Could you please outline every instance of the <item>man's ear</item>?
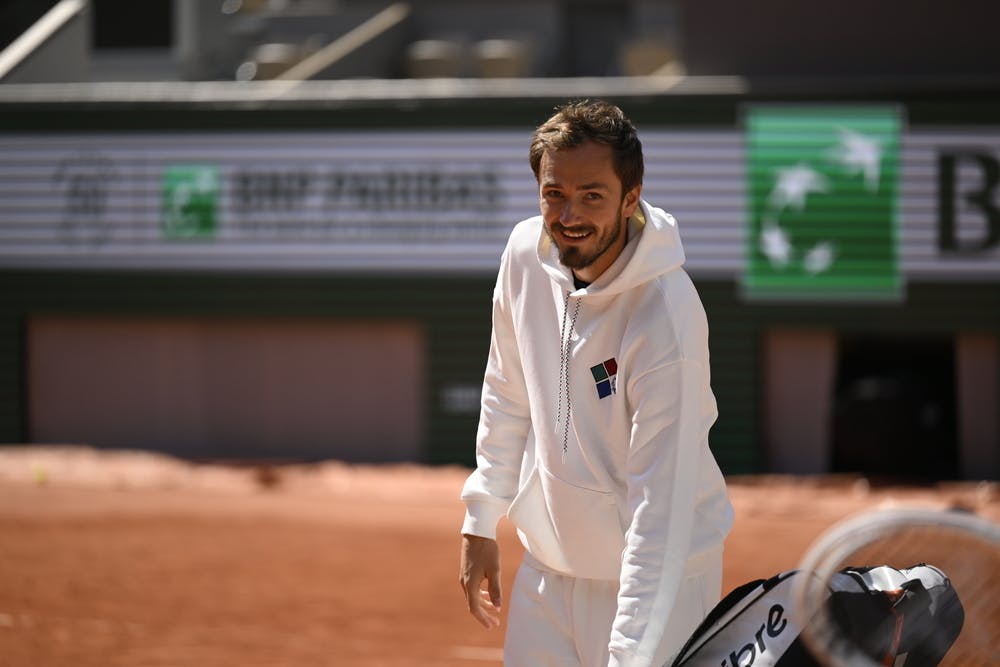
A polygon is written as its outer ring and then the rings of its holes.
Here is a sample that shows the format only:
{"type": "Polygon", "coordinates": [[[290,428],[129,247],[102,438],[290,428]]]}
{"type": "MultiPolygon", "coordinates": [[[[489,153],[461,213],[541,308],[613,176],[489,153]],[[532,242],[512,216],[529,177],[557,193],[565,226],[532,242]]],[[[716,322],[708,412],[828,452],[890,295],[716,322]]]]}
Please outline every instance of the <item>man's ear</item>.
{"type": "Polygon", "coordinates": [[[640,201],[641,193],[641,184],[636,186],[626,193],[623,199],[623,204],[622,209],[624,217],[629,217],[633,215],[640,201]]]}

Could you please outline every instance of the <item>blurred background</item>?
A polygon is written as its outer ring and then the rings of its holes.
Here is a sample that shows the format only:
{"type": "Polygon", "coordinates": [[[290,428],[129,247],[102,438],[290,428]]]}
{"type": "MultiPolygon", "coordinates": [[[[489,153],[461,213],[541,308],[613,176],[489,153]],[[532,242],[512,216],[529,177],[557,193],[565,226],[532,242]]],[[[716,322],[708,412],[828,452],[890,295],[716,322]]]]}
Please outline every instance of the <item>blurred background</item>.
{"type": "Polygon", "coordinates": [[[472,463],[480,386],[489,340],[490,299],[500,252],[513,223],[538,211],[527,159],[527,138],[557,104],[575,97],[603,97],[618,103],[639,127],[648,163],[643,197],[677,216],[694,280],[710,317],[713,382],[721,413],[710,440],[725,473],[857,473],[896,480],[997,479],[1000,474],[1000,100],[1000,5],[983,0],[955,4],[843,1],[837,3],[601,0],[289,0],[7,1],[0,10],[0,443],[84,443],[98,447],[149,449],[197,460],[472,463]]]}

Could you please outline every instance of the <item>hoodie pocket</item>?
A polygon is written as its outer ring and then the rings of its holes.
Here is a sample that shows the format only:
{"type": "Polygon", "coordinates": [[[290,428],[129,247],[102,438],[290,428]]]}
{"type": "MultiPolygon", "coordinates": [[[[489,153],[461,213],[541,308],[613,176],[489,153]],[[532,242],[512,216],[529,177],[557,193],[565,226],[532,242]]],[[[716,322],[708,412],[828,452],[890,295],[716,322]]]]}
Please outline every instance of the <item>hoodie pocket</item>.
{"type": "Polygon", "coordinates": [[[613,493],[589,489],[571,484],[536,466],[509,508],[508,516],[516,526],[526,549],[543,564],[557,572],[583,578],[618,581],[620,573],[621,558],[625,545],[624,532],[613,493]]]}

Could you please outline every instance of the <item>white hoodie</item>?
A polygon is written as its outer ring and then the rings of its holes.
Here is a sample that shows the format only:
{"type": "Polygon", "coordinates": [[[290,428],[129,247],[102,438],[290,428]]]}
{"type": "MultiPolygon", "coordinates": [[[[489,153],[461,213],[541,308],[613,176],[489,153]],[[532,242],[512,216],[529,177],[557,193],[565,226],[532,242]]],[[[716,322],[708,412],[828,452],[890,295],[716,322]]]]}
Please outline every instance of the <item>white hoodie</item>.
{"type": "Polygon", "coordinates": [[[503,254],[493,300],[493,328],[477,436],[477,468],[466,482],[461,496],[468,506],[462,533],[494,538],[498,519],[507,514],[529,554],[545,568],[574,577],[619,581],[618,613],[609,636],[614,664],[645,665],[658,645],[688,558],[722,544],[734,518],[722,474],[708,446],[708,433],[718,414],[710,384],[707,319],[695,288],[683,268],[684,255],[674,218],[644,202],[629,221],[628,243],[613,265],[588,287],[576,290],[571,272],[559,262],[557,250],[543,230],[540,215],[517,224],[503,254]]]}

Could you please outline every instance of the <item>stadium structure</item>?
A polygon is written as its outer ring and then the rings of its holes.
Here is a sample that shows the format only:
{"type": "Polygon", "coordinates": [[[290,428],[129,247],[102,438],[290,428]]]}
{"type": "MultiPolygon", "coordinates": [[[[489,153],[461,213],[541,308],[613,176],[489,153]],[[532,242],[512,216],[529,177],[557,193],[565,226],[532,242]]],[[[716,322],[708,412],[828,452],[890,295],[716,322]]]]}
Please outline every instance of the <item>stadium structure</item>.
{"type": "Polygon", "coordinates": [[[558,103],[599,96],[620,104],[639,126],[647,161],[643,197],[677,216],[692,275],[710,316],[713,385],[721,412],[710,441],[725,473],[849,473],[918,479],[997,479],[1000,469],[1000,46],[993,35],[1000,13],[994,2],[973,0],[951,13],[932,3],[567,0],[240,0],[108,1],[8,2],[0,17],[0,442],[153,449],[195,459],[471,462],[490,325],[490,300],[500,252],[514,223],[537,212],[536,186],[527,163],[527,137],[558,103]]]}

